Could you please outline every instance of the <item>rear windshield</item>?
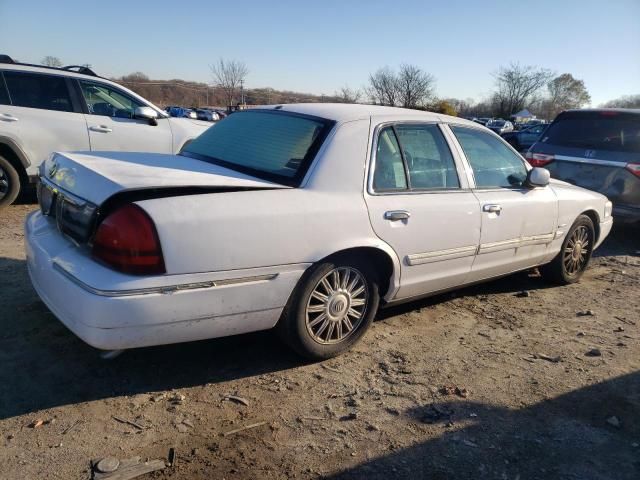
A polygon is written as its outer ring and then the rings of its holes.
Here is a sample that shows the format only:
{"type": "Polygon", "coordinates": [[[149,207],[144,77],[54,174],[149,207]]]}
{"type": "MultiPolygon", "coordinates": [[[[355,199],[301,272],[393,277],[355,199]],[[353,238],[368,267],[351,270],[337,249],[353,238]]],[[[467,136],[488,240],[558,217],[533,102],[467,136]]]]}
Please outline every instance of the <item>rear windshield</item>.
{"type": "Polygon", "coordinates": [[[234,113],[209,129],[189,144],[183,151],[184,155],[194,157],[254,176],[286,185],[298,186],[324,139],[333,125],[331,121],[289,112],[252,110],[234,113]]]}
{"type": "Polygon", "coordinates": [[[640,115],[621,112],[573,112],[560,115],[546,131],[540,142],[560,146],[599,150],[627,152],[640,152],[640,115]]]}

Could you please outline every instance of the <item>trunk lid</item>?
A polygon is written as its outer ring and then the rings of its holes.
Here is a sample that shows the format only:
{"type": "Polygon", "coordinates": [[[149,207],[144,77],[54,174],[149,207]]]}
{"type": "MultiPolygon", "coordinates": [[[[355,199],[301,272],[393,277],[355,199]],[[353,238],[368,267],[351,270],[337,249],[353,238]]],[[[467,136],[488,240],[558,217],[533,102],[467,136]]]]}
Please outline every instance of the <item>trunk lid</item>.
{"type": "Polygon", "coordinates": [[[75,152],[73,153],[54,153],[41,167],[40,174],[45,180],[78,197],[98,206],[114,195],[129,191],[160,190],[175,191],[191,189],[201,189],[205,191],[286,188],[290,187],[256,178],[219,166],[185,156],[147,153],[111,152],[75,152]]]}

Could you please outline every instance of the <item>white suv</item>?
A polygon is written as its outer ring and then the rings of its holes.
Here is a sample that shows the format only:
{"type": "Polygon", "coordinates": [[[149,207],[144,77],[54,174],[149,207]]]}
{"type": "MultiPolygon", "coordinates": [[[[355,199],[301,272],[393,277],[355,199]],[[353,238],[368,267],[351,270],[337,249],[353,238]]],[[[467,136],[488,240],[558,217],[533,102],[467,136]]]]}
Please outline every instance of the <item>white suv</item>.
{"type": "Polygon", "coordinates": [[[133,92],[97,75],[87,67],[74,67],[56,68],[17,63],[5,55],[0,55],[0,207],[11,204],[29,181],[36,179],[39,165],[54,151],[124,151],[176,153],[188,142],[210,127],[211,123],[183,118],[170,118],[165,112],[133,92]]]}

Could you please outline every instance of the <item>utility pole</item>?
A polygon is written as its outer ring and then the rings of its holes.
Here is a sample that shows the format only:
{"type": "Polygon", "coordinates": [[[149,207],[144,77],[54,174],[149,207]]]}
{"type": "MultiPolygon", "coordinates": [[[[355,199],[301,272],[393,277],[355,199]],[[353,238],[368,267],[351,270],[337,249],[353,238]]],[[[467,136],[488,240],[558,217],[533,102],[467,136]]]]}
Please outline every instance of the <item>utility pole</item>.
{"type": "Polygon", "coordinates": [[[241,105],[245,106],[244,105],[244,95],[243,84],[244,82],[241,78],[240,82],[241,96],[241,105]]]}

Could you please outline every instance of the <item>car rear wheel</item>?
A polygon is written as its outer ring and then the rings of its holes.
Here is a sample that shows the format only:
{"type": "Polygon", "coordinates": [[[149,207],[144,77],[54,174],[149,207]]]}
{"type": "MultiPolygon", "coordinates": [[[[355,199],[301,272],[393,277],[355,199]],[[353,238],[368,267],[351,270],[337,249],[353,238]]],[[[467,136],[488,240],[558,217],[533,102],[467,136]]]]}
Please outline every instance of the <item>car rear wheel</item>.
{"type": "Polygon", "coordinates": [[[593,249],[595,240],[595,234],[593,222],[587,215],[580,215],[571,227],[563,243],[560,251],[551,263],[545,265],[540,269],[544,278],[555,283],[564,284],[569,284],[577,282],[583,274],[589,263],[593,249]]]}
{"type": "Polygon", "coordinates": [[[347,350],[361,338],[372,323],[379,304],[379,292],[377,274],[367,263],[359,259],[346,259],[342,261],[329,261],[314,265],[304,274],[290,300],[278,325],[278,331],[283,341],[301,355],[314,360],[320,360],[333,357],[347,350]]]}
{"type": "Polygon", "coordinates": [[[19,174],[10,162],[3,157],[0,156],[0,208],[7,206],[13,203],[20,191],[20,181],[19,174]]]}

